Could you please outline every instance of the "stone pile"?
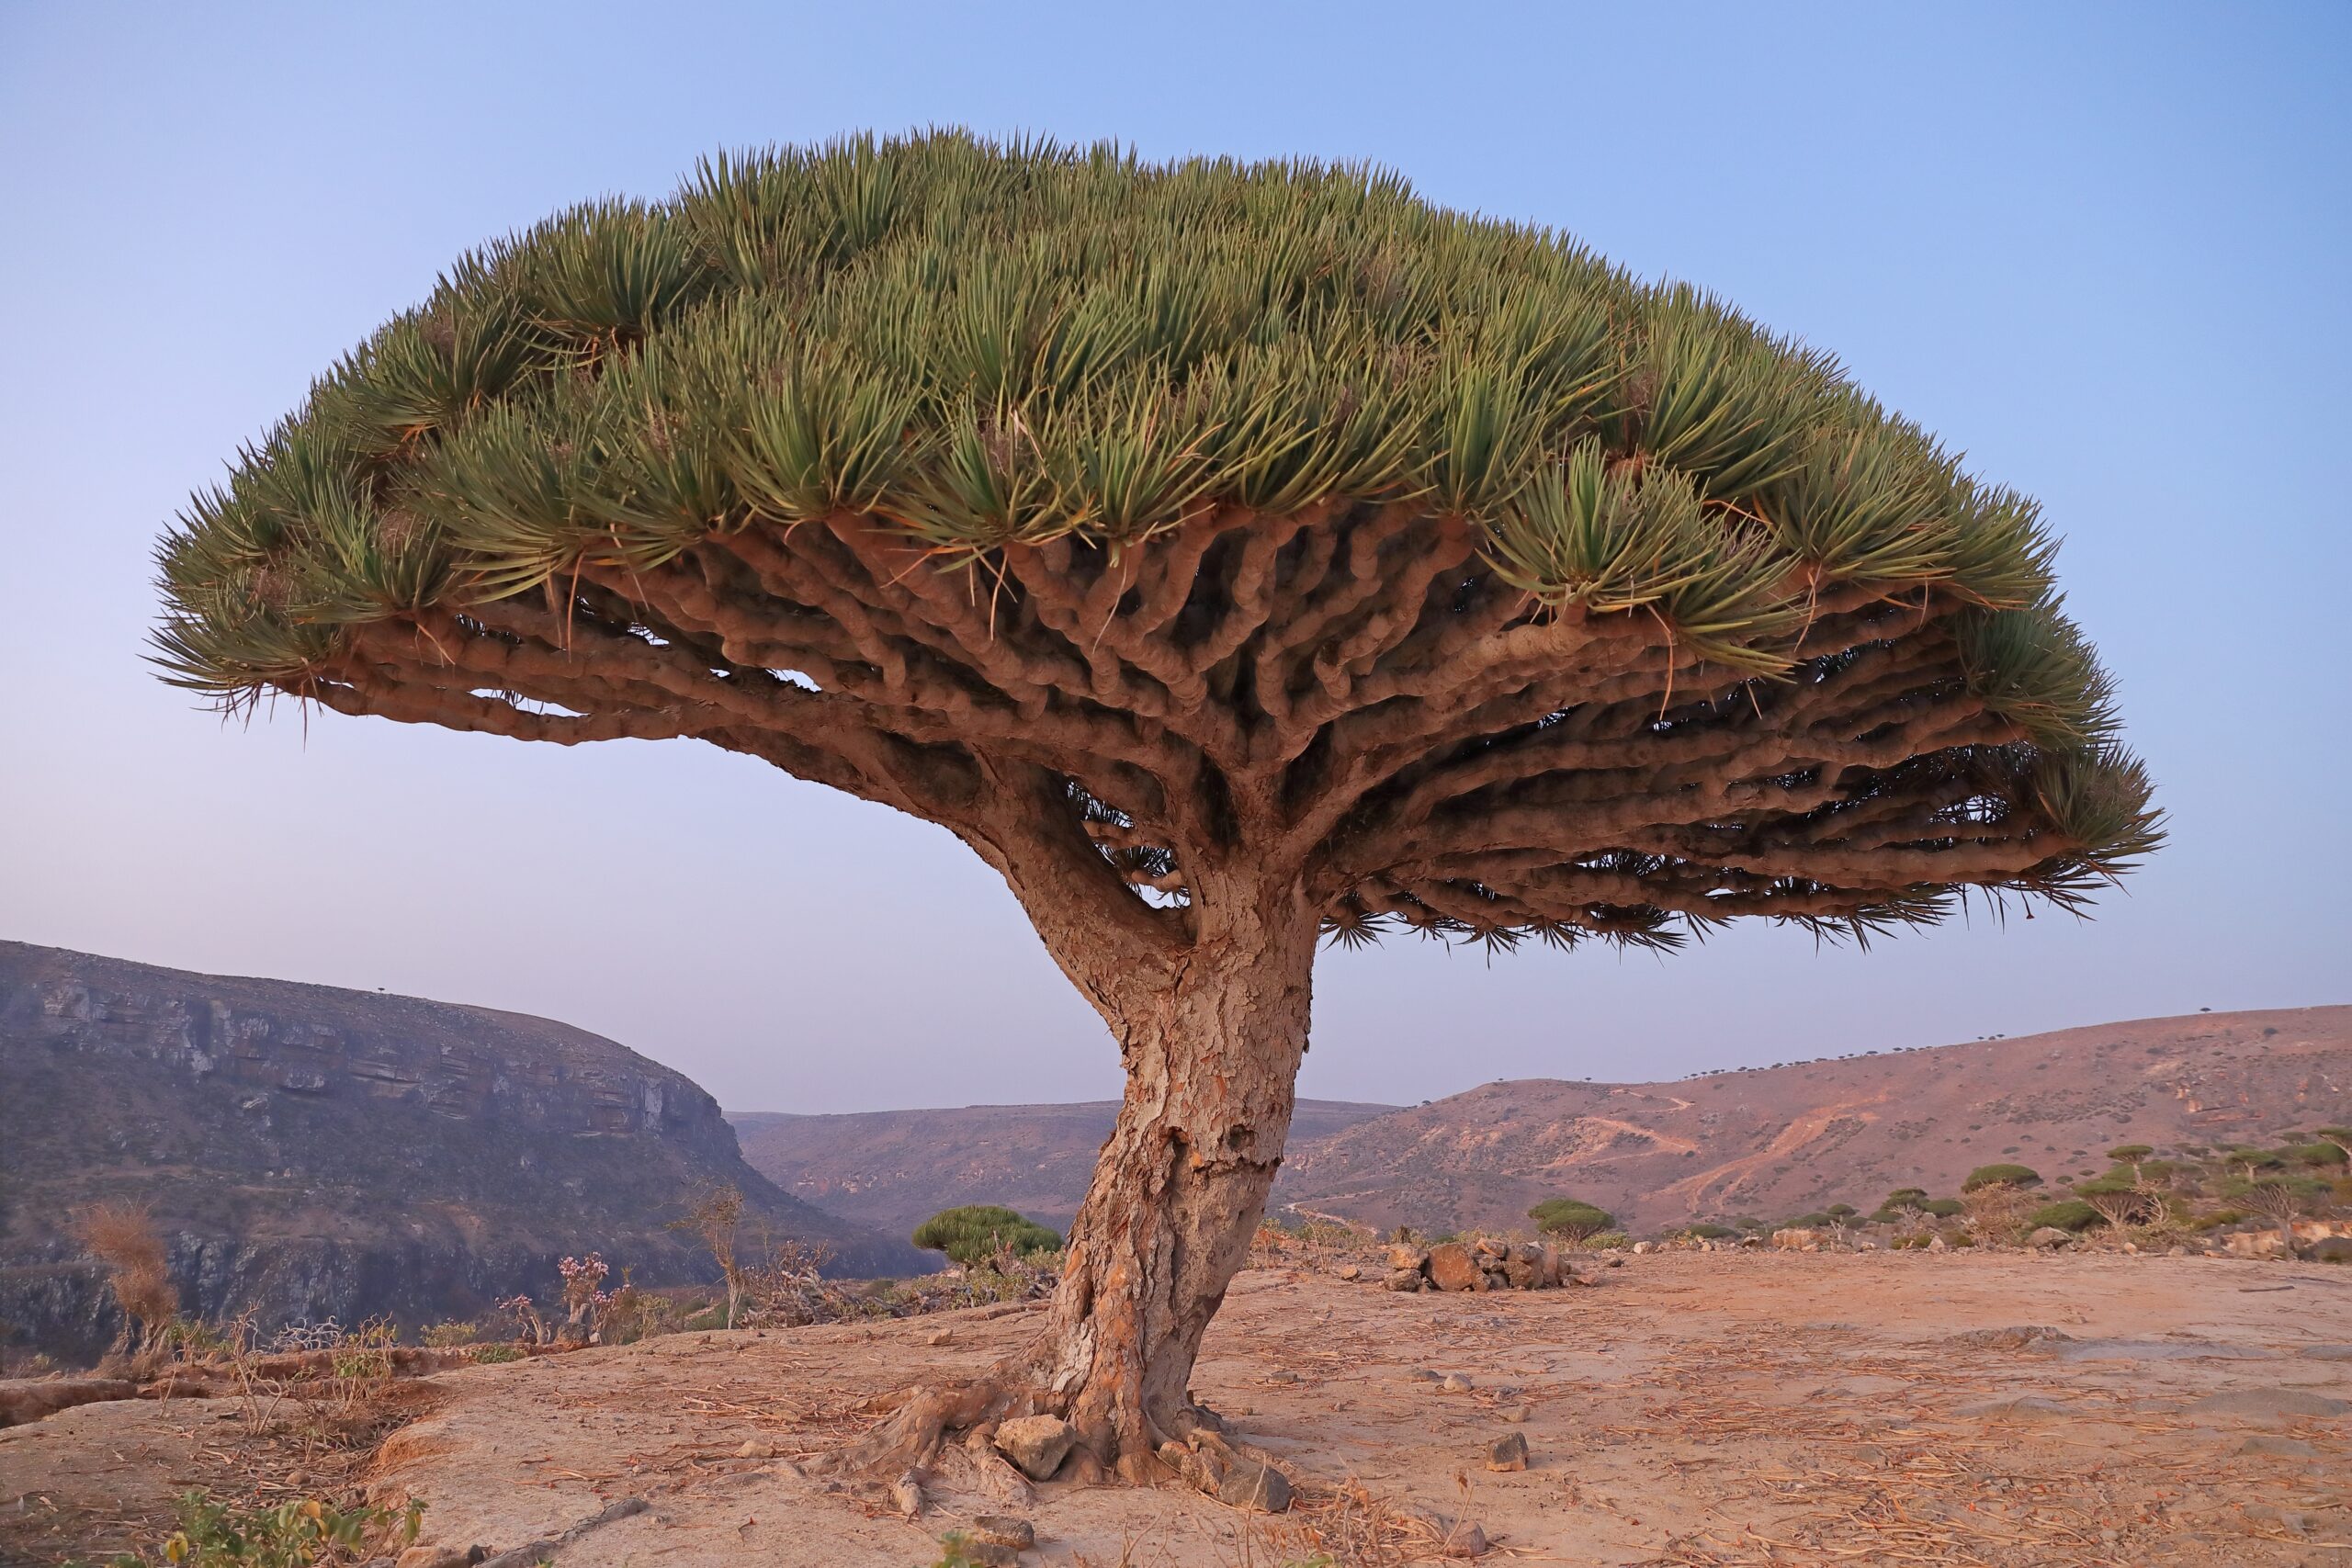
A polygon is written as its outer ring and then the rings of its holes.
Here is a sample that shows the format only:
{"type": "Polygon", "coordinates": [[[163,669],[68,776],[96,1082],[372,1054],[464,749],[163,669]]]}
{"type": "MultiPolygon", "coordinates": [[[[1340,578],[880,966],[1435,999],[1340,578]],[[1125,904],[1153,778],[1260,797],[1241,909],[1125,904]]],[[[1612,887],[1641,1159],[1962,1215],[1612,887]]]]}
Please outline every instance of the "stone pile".
{"type": "Polygon", "coordinates": [[[1342,1277],[1374,1281],[1392,1291],[1414,1292],[1425,1289],[1459,1292],[1484,1292],[1555,1288],[1570,1282],[1570,1267],[1561,1249],[1553,1245],[1481,1238],[1469,1243],[1449,1242],[1425,1247],[1408,1244],[1391,1245],[1385,1253],[1386,1272],[1342,1271],[1342,1277]]]}

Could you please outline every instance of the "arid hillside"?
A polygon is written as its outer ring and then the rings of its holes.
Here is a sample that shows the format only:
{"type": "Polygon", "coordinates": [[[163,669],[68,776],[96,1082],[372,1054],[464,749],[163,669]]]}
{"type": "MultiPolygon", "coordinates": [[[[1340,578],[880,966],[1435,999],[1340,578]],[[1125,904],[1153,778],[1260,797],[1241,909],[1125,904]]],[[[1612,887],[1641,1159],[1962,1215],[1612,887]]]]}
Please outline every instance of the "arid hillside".
{"type": "Polygon", "coordinates": [[[602,1037],[546,1020],[405,998],[266,980],[202,976],[51,949],[0,942],[0,1321],[40,1346],[77,1357],[103,1346],[114,1332],[113,1305],[72,1233],[74,1213],[101,1200],[145,1204],[166,1240],[184,1307],[214,1320],[256,1307],[265,1322],[390,1313],[411,1320],[469,1316],[501,1295],[547,1289],[557,1257],[595,1248],[646,1284],[701,1276],[709,1261],[667,1226],[698,1188],[724,1182],[742,1190],[752,1224],[831,1247],[845,1271],[914,1272],[926,1259],[905,1243],[819,1212],[778,1191],[746,1165],[714,1100],[688,1078],[602,1037]]]}
{"type": "MultiPolygon", "coordinates": [[[[2050,1177],[2104,1169],[2103,1151],[2122,1143],[2228,1145],[2352,1119],[2352,1006],[2134,1021],[2045,1034],[1720,1073],[1671,1083],[1619,1085],[1536,1079],[1490,1084],[1419,1108],[1302,1101],[1274,1201],[1386,1227],[1402,1223],[1432,1231],[1520,1224],[1532,1202],[1564,1192],[1600,1203],[1642,1230],[1716,1214],[1782,1219],[1838,1201],[1868,1209],[1896,1186],[1917,1185],[1946,1194],[1976,1165],[2018,1159],[2050,1177]]],[[[1102,1102],[806,1116],[733,1114],[747,1160],[789,1193],[845,1216],[899,1232],[950,1203],[1001,1202],[1059,1226],[1074,1211],[1116,1107],[1102,1102]]]]}
{"type": "Polygon", "coordinates": [[[1533,1201],[1562,1193],[1598,1203],[1639,1230],[1717,1215],[1781,1219],[1841,1201],[1867,1210],[1900,1185],[1949,1195],[1973,1167],[2002,1160],[2026,1164],[2048,1179],[2105,1169],[2104,1150],[2124,1144],[2222,1147],[2352,1119],[2352,1006],[2141,1020],[2030,1036],[1713,1074],[1669,1083],[1608,1085],[1535,1079],[1496,1083],[1295,1145],[1276,1190],[1276,1201],[1382,1226],[1405,1224],[1435,1230],[1519,1224],[1533,1201]]]}
{"type": "MultiPolygon", "coordinates": [[[[845,1218],[900,1235],[942,1208],[974,1202],[1001,1203],[1057,1229],[1069,1225],[1118,1109],[1113,1100],[1054,1105],[996,1106],[822,1115],[730,1112],[746,1160],[785,1191],[845,1218]]],[[[1378,1104],[1306,1100],[1297,1105],[1292,1141],[1320,1139],[1392,1110],[1378,1104]]]]}

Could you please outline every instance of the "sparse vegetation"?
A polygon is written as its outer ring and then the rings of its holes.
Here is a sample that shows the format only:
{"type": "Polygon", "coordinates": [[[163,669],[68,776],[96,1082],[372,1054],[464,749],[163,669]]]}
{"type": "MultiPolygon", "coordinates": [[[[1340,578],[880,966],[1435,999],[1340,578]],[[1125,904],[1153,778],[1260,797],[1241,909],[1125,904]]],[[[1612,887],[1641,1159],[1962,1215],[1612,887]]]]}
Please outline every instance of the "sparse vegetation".
{"type": "Polygon", "coordinates": [[[1962,1182],[1961,1192],[1965,1195],[1996,1185],[2020,1189],[2032,1188],[2041,1184],[2042,1178],[2030,1168],[2012,1163],[1995,1163],[1977,1167],[1962,1182]]]}
{"type": "Polygon", "coordinates": [[[161,1348],[160,1339],[175,1322],[179,1298],[170,1278],[168,1251],[145,1206],[124,1203],[100,1203],[80,1214],[77,1228],[82,1244],[106,1267],[110,1290],[125,1319],[117,1348],[141,1360],[161,1348]]]}
{"type": "Polygon", "coordinates": [[[1600,1234],[1612,1230],[1617,1222],[1610,1213],[1584,1201],[1558,1196],[1535,1204],[1527,1212],[1541,1232],[1574,1245],[1583,1244],[1600,1234]]]}
{"type": "Polygon", "coordinates": [[[2080,1199],[2069,1198],[2048,1203],[2031,1212],[2023,1222],[2029,1229],[2049,1227],[2077,1234],[2103,1223],[2110,1224],[2092,1204],[2080,1199]]]}
{"type": "Polygon", "coordinates": [[[921,1249],[943,1252],[955,1263],[970,1268],[1006,1249],[1017,1257],[1035,1258],[1060,1250],[1062,1236],[1006,1207],[974,1203],[935,1213],[913,1230],[911,1243],[921,1249]]]}
{"type": "Polygon", "coordinates": [[[371,1546],[413,1543],[418,1534],[424,1504],[413,1499],[401,1511],[366,1506],[342,1508],[314,1498],[288,1501],[270,1507],[243,1507],[212,1499],[194,1489],[182,1496],[178,1507],[178,1529],[149,1552],[127,1552],[109,1559],[106,1568],[147,1568],[166,1563],[172,1568],[316,1568],[359,1560],[371,1546]]]}
{"type": "Polygon", "coordinates": [[[721,1271],[727,1292],[723,1326],[733,1328],[744,1282],[738,1257],[739,1232],[744,1207],[742,1193],[733,1186],[720,1185],[705,1189],[695,1196],[684,1216],[670,1224],[672,1229],[692,1234],[701,1241],[721,1271]]]}

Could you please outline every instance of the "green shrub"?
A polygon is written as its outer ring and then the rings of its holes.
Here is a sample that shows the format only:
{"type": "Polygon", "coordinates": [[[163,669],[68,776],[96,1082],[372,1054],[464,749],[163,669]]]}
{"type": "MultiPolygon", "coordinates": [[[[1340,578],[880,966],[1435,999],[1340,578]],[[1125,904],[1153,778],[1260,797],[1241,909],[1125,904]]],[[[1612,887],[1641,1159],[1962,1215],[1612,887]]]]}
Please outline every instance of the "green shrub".
{"type": "Polygon", "coordinates": [[[1692,1239],[1712,1240],[1727,1239],[1737,1235],[1741,1233],[1733,1226],[1708,1222],[1702,1222],[1684,1227],[1680,1234],[1692,1239]]]}
{"type": "Polygon", "coordinates": [[[520,1347],[513,1344],[494,1343],[481,1346],[474,1349],[471,1359],[476,1362],[492,1364],[509,1362],[524,1359],[525,1352],[520,1347]]]}
{"type": "MultiPolygon", "coordinates": [[[[160,1544],[152,1560],[181,1568],[307,1568],[322,1561],[356,1558],[369,1538],[390,1532],[407,1544],[416,1540],[424,1504],[413,1498],[402,1511],[366,1506],[345,1510],[314,1500],[296,1500],[266,1508],[243,1508],[212,1501],[203,1492],[191,1490],[177,1500],[178,1529],[160,1544]]],[[[147,1568],[150,1557],[130,1551],[108,1560],[107,1568],[147,1568]]]]}
{"type": "Polygon", "coordinates": [[[1916,1205],[1926,1214],[1941,1218],[1954,1217],[1963,1213],[1964,1206],[1958,1199],[1928,1199],[1916,1205]]]}
{"type": "Polygon", "coordinates": [[[476,1323],[468,1321],[449,1321],[427,1325],[422,1330],[421,1343],[429,1348],[452,1348],[475,1344],[483,1337],[476,1323]]]}
{"type": "Polygon", "coordinates": [[[2329,1143],[2311,1143],[2290,1146],[2280,1151],[2289,1162],[2305,1167],[2317,1168],[2345,1165],[2352,1159],[2344,1149],[2329,1143]]]}
{"type": "Polygon", "coordinates": [[[1816,1212],[1800,1216],[1786,1222],[1786,1228],[1830,1228],[1835,1223],[1831,1215],[1826,1213],[1816,1212]]]}
{"type": "Polygon", "coordinates": [[[968,1268],[983,1263],[1001,1247],[1024,1257],[1060,1250],[1062,1236],[1002,1206],[980,1204],[953,1208],[936,1213],[913,1230],[911,1241],[919,1248],[944,1252],[954,1262],[968,1268]]]}
{"type": "Polygon", "coordinates": [[[1589,1235],[1584,1240],[1583,1245],[1595,1250],[1623,1250],[1632,1245],[1631,1237],[1622,1232],[1610,1230],[1589,1235]]]}
{"type": "Polygon", "coordinates": [[[1535,1221],[1541,1232],[1576,1241],[1611,1230],[1616,1224],[1615,1217],[1593,1204],[1561,1196],[1541,1201],[1528,1211],[1528,1217],[1535,1221]]]}
{"type": "Polygon", "coordinates": [[[2154,1152],[2152,1145],[2132,1144],[2117,1146],[2107,1151],[2107,1158],[2123,1164],[2133,1164],[2144,1159],[2154,1152]]]}
{"type": "Polygon", "coordinates": [[[1825,1213],[1836,1219],[1842,1221],[1850,1219],[1860,1212],[1854,1205],[1844,1203],[1837,1203],[1827,1206],[1825,1213]]]}
{"type": "Polygon", "coordinates": [[[2069,1198],[2044,1205],[2029,1215],[2025,1223],[2030,1229],[2047,1227],[2078,1233],[2102,1223],[2102,1218],[2089,1203],[2078,1198],[2069,1198]]]}
{"type": "Polygon", "coordinates": [[[2011,1163],[1996,1163],[1976,1168],[1962,1182],[1961,1190],[1965,1194],[1992,1185],[2007,1185],[2018,1188],[2029,1188],[2041,1185],[2042,1178],[2029,1167],[2011,1163]]]}

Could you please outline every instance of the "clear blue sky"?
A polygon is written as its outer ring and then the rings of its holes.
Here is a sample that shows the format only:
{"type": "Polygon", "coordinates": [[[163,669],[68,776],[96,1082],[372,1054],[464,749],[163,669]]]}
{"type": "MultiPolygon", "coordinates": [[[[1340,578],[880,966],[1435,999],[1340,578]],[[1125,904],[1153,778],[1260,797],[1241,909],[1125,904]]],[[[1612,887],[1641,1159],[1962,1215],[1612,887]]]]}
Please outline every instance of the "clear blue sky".
{"type": "Polygon", "coordinates": [[[1324,961],[1307,1093],[1419,1100],[1501,1075],[1626,1077],[2165,1012],[2352,1001],[2342,869],[2346,863],[2347,438],[2352,418],[2352,6],[40,6],[0,5],[0,935],[177,965],[393,989],[546,1013],[601,1031],[695,1075],[732,1107],[815,1110],[1112,1094],[1114,1055],[990,874],[943,832],[710,750],[638,744],[564,750],[292,711],[230,729],[144,671],[151,540],[179,502],[462,248],[600,192],[659,196],[707,151],[933,123],[1134,141],[1147,156],[1309,154],[1391,164],[1434,201],[1567,229],[1638,272],[1692,279],[1842,357],[1863,384],[2049,507],[2073,604],[2119,674],[2132,739],[2153,762],[2176,842],[2087,926],[2059,917],[1911,935],[1860,956],[1773,930],[1739,932],[1679,959],[1450,954],[1416,942],[1324,961]]]}

